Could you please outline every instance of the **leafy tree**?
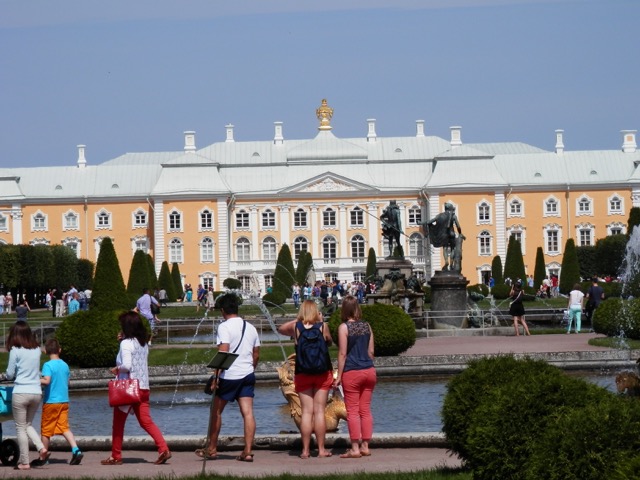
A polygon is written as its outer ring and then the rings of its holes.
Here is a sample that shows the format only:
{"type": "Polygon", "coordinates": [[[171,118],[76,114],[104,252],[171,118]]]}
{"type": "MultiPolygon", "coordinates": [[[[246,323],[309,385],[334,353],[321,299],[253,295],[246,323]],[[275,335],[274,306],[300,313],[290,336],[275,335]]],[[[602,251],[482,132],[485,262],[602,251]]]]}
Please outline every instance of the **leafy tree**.
{"type": "Polygon", "coordinates": [[[587,246],[582,246],[576,247],[576,254],[577,254],[580,272],[580,277],[583,279],[590,278],[594,273],[599,271],[597,267],[597,260],[596,247],[591,245],[587,246]]]}
{"type": "Polygon", "coordinates": [[[173,263],[171,270],[171,275],[173,282],[175,295],[174,300],[177,298],[183,298],[184,292],[182,282],[182,278],[180,272],[179,267],[177,263],[173,263]]]}
{"type": "Polygon", "coordinates": [[[298,263],[296,271],[296,280],[298,285],[302,286],[306,283],[307,277],[309,273],[313,268],[313,260],[311,254],[307,251],[302,251],[298,259],[298,263]]]}
{"type": "Polygon", "coordinates": [[[164,261],[161,266],[161,268],[158,280],[158,286],[160,289],[164,288],[167,293],[167,297],[171,302],[175,301],[177,297],[173,280],[167,261],[164,261]]]}
{"type": "Polygon", "coordinates": [[[633,228],[638,225],[640,225],[640,207],[632,207],[629,213],[627,229],[627,235],[630,236],[633,232],[633,228]]]}
{"type": "Polygon", "coordinates": [[[491,274],[495,282],[495,286],[504,283],[503,270],[501,256],[497,255],[492,259],[491,274]]]}
{"type": "Polygon", "coordinates": [[[127,293],[117,257],[111,238],[107,237],[102,240],[97,263],[90,309],[99,311],[124,310],[131,308],[129,297],[127,293]]]}
{"type": "Polygon", "coordinates": [[[580,270],[575,243],[573,238],[570,238],[566,241],[563,256],[559,286],[560,292],[567,295],[573,288],[574,284],[580,283],[580,270]]]}
{"type": "Polygon", "coordinates": [[[136,250],[136,251],[133,257],[130,269],[127,287],[127,291],[132,297],[141,295],[145,288],[153,288],[153,286],[149,284],[149,275],[147,258],[145,253],[141,250],[136,250]]]}
{"type": "Polygon", "coordinates": [[[231,290],[237,290],[242,288],[242,283],[239,279],[228,277],[230,278],[226,278],[223,282],[223,286],[231,290]]]}
{"type": "Polygon", "coordinates": [[[78,260],[76,254],[68,247],[61,245],[52,245],[53,264],[55,275],[55,284],[62,287],[64,289],[68,289],[72,285],[77,285],[77,264],[78,260]]]}
{"type": "Polygon", "coordinates": [[[544,259],[544,255],[542,247],[538,247],[536,251],[535,267],[534,274],[534,288],[539,288],[546,276],[546,267],[544,259]]]}
{"type": "Polygon", "coordinates": [[[625,258],[627,241],[628,239],[626,235],[611,235],[604,238],[597,240],[595,247],[595,268],[589,273],[589,277],[595,274],[600,275],[610,275],[615,277],[619,274],[625,258]]]}
{"type": "Polygon", "coordinates": [[[520,241],[517,240],[514,236],[510,236],[508,246],[505,262],[504,277],[509,278],[513,281],[520,279],[524,282],[526,278],[526,274],[524,264],[520,241]]]}
{"type": "Polygon", "coordinates": [[[79,288],[86,289],[92,289],[93,285],[94,263],[87,259],[79,259],[77,267],[78,269],[78,284],[79,288]]]}
{"type": "Polygon", "coordinates": [[[295,270],[290,250],[288,245],[284,243],[280,250],[277,259],[276,267],[274,273],[273,288],[272,292],[274,299],[278,301],[273,303],[282,303],[292,296],[292,286],[295,281],[295,270]]]}
{"type": "Polygon", "coordinates": [[[8,287],[15,287],[18,285],[20,277],[20,265],[21,263],[19,246],[11,245],[0,245],[0,283],[1,283],[8,287]]]}
{"type": "Polygon", "coordinates": [[[373,278],[376,274],[377,270],[377,260],[375,251],[373,247],[371,247],[368,252],[367,264],[366,268],[365,279],[373,278]]]}

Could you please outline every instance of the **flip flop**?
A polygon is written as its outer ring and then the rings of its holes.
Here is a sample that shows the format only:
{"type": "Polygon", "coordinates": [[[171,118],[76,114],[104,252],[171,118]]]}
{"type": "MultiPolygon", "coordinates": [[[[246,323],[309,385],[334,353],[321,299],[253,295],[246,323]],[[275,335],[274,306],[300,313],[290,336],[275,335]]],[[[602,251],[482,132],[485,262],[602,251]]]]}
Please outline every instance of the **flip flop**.
{"type": "Polygon", "coordinates": [[[205,458],[207,460],[213,460],[217,459],[217,452],[212,452],[209,450],[202,448],[200,449],[196,449],[195,452],[196,455],[201,458],[205,458]]]}
{"type": "Polygon", "coordinates": [[[236,458],[237,461],[249,462],[250,463],[254,461],[254,456],[252,452],[248,453],[243,453],[237,457],[236,458]]]}

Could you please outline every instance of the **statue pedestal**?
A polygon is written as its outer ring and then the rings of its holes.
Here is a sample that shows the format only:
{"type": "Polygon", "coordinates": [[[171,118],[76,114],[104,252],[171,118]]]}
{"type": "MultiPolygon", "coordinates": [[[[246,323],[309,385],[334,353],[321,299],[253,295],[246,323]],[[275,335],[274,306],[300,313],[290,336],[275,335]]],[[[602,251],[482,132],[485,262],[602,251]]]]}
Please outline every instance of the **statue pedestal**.
{"type": "Polygon", "coordinates": [[[375,294],[368,294],[366,297],[367,304],[381,303],[389,305],[395,305],[404,310],[413,318],[417,328],[424,328],[426,325],[423,317],[424,295],[422,291],[416,292],[406,288],[405,281],[413,275],[413,265],[410,260],[398,258],[389,258],[377,261],[377,275],[385,280],[382,287],[377,290],[375,294]]]}
{"type": "Polygon", "coordinates": [[[434,322],[433,328],[467,328],[467,293],[466,288],[469,282],[464,276],[457,272],[445,271],[437,271],[429,282],[431,289],[431,304],[430,319],[434,322]]]}

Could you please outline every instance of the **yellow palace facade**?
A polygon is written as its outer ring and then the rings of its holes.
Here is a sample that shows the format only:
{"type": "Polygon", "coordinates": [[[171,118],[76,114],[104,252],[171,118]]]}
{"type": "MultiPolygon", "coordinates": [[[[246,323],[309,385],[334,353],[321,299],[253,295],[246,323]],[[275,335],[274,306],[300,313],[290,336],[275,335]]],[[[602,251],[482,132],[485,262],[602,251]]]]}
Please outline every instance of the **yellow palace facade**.
{"type": "Polygon", "coordinates": [[[536,249],[542,246],[548,273],[559,273],[565,241],[573,237],[577,245],[591,245],[606,235],[625,233],[629,209],[640,204],[640,153],[637,149],[635,129],[622,131],[620,149],[603,151],[565,151],[562,130],[554,132],[555,148],[548,150],[519,142],[464,144],[461,127],[450,127],[450,139],[429,135],[420,119],[407,137],[379,137],[374,119],[368,119],[361,138],[340,138],[331,127],[333,110],[325,100],[315,112],[320,124],[311,139],[287,140],[283,122],[275,122],[272,140],[235,142],[233,125],[226,125],[226,139],[198,149],[194,132],[184,132],[184,145],[175,152],[128,153],[98,165],[88,165],[83,144],[78,146],[78,159],[70,166],[0,169],[0,244],[65,244],[80,257],[96,261],[102,239],[112,238],[125,280],[135,251],[141,249],[152,254],[158,272],[163,261],[178,263],[185,283],[201,283],[219,290],[225,277],[240,278],[248,290],[256,280],[263,291],[271,282],[279,249],[286,243],[295,257],[304,250],[311,252],[317,279],[363,280],[370,247],[380,259],[389,253],[381,232],[380,214],[392,199],[400,206],[403,234],[400,239],[417,275],[427,279],[443,264],[440,249],[431,248],[419,224],[441,212],[446,201],[454,204],[464,236],[462,272],[472,284],[488,280],[493,257],[499,254],[504,262],[509,235],[521,239],[527,273],[533,274],[536,249]]]}

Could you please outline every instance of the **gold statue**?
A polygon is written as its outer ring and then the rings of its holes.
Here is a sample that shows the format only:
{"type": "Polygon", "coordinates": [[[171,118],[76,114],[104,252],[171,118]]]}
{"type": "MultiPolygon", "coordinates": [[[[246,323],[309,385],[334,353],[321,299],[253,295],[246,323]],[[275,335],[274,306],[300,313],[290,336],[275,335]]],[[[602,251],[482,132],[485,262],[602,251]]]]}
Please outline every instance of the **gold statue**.
{"type": "MultiPolygon", "coordinates": [[[[291,354],[281,367],[277,367],[281,390],[290,407],[291,415],[299,431],[301,420],[301,406],[299,397],[295,389],[294,381],[295,363],[295,354],[291,354]]],[[[326,429],[328,433],[337,431],[340,418],[346,421],[347,417],[346,407],[341,394],[336,391],[333,395],[329,397],[325,410],[326,429]]]]}
{"type": "Polygon", "coordinates": [[[319,130],[331,130],[332,128],[330,124],[333,114],[333,108],[329,107],[326,99],[322,99],[321,105],[316,111],[317,118],[320,122],[319,130]]]}

